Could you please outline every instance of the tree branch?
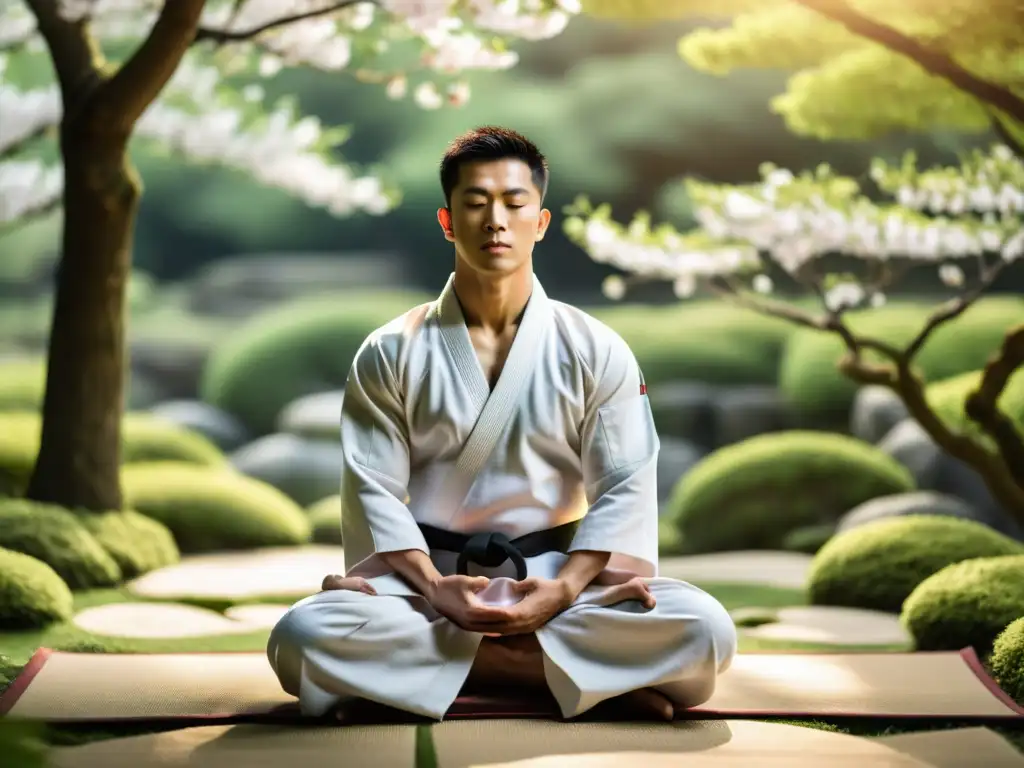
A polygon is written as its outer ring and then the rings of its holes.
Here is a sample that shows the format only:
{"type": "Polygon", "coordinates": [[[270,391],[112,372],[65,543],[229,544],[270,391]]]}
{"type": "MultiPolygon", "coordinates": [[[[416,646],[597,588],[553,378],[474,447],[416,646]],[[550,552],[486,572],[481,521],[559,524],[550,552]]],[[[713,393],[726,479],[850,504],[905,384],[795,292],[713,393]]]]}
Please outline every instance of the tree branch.
{"type": "Polygon", "coordinates": [[[333,4],[314,10],[281,17],[246,30],[238,31],[221,30],[210,28],[201,27],[197,29],[193,39],[194,44],[205,41],[212,41],[219,44],[249,40],[273,29],[300,21],[328,15],[363,2],[374,2],[374,0],[339,0],[333,4]]]}
{"type": "Polygon", "coordinates": [[[97,93],[93,116],[104,130],[114,129],[128,137],[135,123],[156,98],[177,69],[194,36],[206,0],[166,0],[147,38],[131,57],[97,93]]]}
{"type": "Polygon", "coordinates": [[[931,48],[894,28],[869,18],[850,6],[843,0],[795,0],[798,4],[841,24],[852,33],[875,42],[894,52],[907,56],[929,73],[943,78],[961,90],[998,109],[1024,124],[1024,100],[1007,88],[985,80],[966,70],[949,55],[931,48]]]}
{"type": "Polygon", "coordinates": [[[95,87],[99,86],[103,79],[102,71],[105,61],[97,42],[89,32],[85,21],[71,22],[59,15],[58,0],[25,0],[36,18],[37,28],[47,45],[62,93],[65,119],[77,113],[78,108],[86,101],[95,87]]]}
{"type": "Polygon", "coordinates": [[[1001,350],[985,367],[979,387],[966,398],[965,413],[993,438],[1005,463],[1018,485],[1024,490],[1024,440],[1011,419],[998,408],[998,401],[1012,375],[1024,365],[1024,324],[1010,330],[1005,337],[1001,350]]]}
{"type": "Polygon", "coordinates": [[[916,337],[907,345],[902,354],[909,364],[927,341],[930,336],[937,328],[961,315],[977,301],[992,284],[1007,264],[1005,260],[999,260],[992,266],[988,268],[983,267],[979,284],[972,289],[938,307],[930,316],[916,337]]]}
{"type": "Polygon", "coordinates": [[[1014,152],[1019,158],[1024,158],[1024,144],[1014,135],[995,111],[990,109],[989,112],[992,129],[1001,142],[1014,152]]]}
{"type": "Polygon", "coordinates": [[[0,160],[5,160],[17,154],[29,144],[43,137],[49,132],[58,126],[52,124],[37,126],[35,129],[13,139],[5,145],[0,145],[0,160]]]}

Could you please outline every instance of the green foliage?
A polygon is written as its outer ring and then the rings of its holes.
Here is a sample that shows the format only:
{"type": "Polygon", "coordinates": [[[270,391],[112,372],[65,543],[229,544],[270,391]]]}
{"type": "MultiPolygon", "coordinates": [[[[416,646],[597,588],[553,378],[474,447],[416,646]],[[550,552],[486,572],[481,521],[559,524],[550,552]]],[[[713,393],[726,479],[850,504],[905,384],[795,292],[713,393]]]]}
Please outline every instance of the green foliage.
{"type": "Polygon", "coordinates": [[[0,547],[29,555],[49,565],[73,591],[113,586],[122,580],[122,572],[117,563],[73,513],[60,507],[17,499],[0,499],[0,547]]]}
{"type": "MultiPolygon", "coordinates": [[[[937,381],[983,367],[1001,344],[1007,330],[1024,320],[1024,303],[1016,298],[994,297],[980,301],[959,318],[942,326],[933,333],[916,358],[917,367],[927,381],[937,381]]],[[[838,370],[838,364],[846,352],[842,341],[836,334],[802,329],[790,336],[785,348],[779,374],[779,388],[799,412],[812,416],[845,416],[852,403],[858,385],[838,370]]],[[[915,303],[894,303],[889,306],[852,313],[847,316],[847,322],[854,331],[903,347],[915,336],[934,307],[915,303]]],[[[866,355],[867,359],[878,360],[877,356],[866,355]]]]}
{"type": "Polygon", "coordinates": [[[51,623],[70,619],[73,608],[73,597],[70,589],[53,568],[42,561],[23,553],[0,548],[0,629],[7,630],[34,629],[44,627],[51,623]]]}
{"type": "Polygon", "coordinates": [[[0,411],[19,411],[34,410],[41,407],[45,383],[45,368],[35,359],[15,359],[7,361],[0,361],[0,411]]]}
{"type": "MultiPolygon", "coordinates": [[[[159,461],[176,461],[207,465],[221,465],[226,461],[219,449],[204,436],[194,431],[149,414],[140,412],[124,414],[122,425],[122,460],[124,464],[159,461]]],[[[41,416],[38,412],[16,411],[0,412],[0,495],[22,496],[27,486],[38,454],[41,429],[41,416]]]]}
{"type": "Polygon", "coordinates": [[[340,495],[335,494],[327,497],[309,506],[306,510],[312,529],[312,541],[319,544],[338,545],[343,544],[341,524],[342,520],[341,500],[340,495]]]}
{"type": "Polygon", "coordinates": [[[214,468],[182,463],[162,462],[130,465],[123,469],[122,480],[126,505],[162,523],[171,531],[180,551],[185,554],[275,546],[290,546],[308,542],[310,535],[310,523],[302,509],[281,492],[267,484],[225,468],[214,468]]]}
{"type": "Polygon", "coordinates": [[[836,434],[792,431],[762,435],[719,449],[703,459],[681,479],[669,501],[672,517],[681,532],[687,552],[694,553],[750,549],[779,549],[789,532],[802,527],[835,522],[840,516],[858,504],[875,497],[913,490],[914,484],[908,470],[872,446],[852,438],[836,434]]]}
{"type": "Polygon", "coordinates": [[[841,533],[824,545],[813,560],[808,577],[808,596],[811,604],[849,607],[899,613],[906,599],[922,582],[948,565],[972,558],[1024,554],[1023,545],[977,522],[944,516],[910,515],[872,522],[841,533]]]}
{"type": "Polygon", "coordinates": [[[48,758],[48,748],[43,739],[45,731],[44,726],[39,722],[6,718],[0,720],[0,751],[4,756],[4,768],[47,768],[50,764],[48,758]]]}
{"type": "Polygon", "coordinates": [[[131,579],[157,569],[177,563],[180,559],[180,554],[171,531],[162,523],[131,510],[100,513],[80,512],[77,518],[118,565],[125,580],[131,579]]]}
{"type": "Polygon", "coordinates": [[[1024,553],[997,557],[984,557],[962,561],[948,566],[926,579],[913,591],[904,603],[901,621],[913,637],[917,650],[957,650],[971,646],[983,658],[991,652],[994,641],[1009,624],[1024,615],[1024,553]]]}
{"type": "Polygon", "coordinates": [[[987,661],[993,677],[1003,690],[1017,702],[1024,705],[1024,615],[1007,626],[994,641],[991,655],[987,661]]]}
{"type": "Polygon", "coordinates": [[[213,350],[203,374],[201,394],[204,400],[234,415],[256,435],[272,432],[278,413],[291,401],[314,392],[343,388],[354,355],[370,333],[411,308],[432,298],[421,294],[394,292],[374,295],[354,294],[303,299],[266,312],[248,322],[213,350]]]}
{"type": "Polygon", "coordinates": [[[782,543],[782,548],[787,551],[797,552],[809,554],[815,554],[833,537],[836,527],[834,523],[824,523],[816,525],[806,526],[792,530],[787,534],[782,543]]]}
{"type": "Polygon", "coordinates": [[[659,307],[636,305],[622,305],[592,310],[592,314],[620,334],[631,348],[649,384],[683,380],[732,385],[775,383],[779,358],[785,341],[792,332],[792,326],[784,321],[764,317],[752,311],[713,301],[702,301],[659,307]]]}

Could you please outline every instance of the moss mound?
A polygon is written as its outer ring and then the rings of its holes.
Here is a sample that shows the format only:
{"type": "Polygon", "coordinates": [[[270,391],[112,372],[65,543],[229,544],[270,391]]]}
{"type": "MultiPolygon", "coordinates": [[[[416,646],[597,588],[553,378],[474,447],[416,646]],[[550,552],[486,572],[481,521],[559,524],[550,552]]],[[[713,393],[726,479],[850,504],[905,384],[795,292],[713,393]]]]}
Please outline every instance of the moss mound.
{"type": "Polygon", "coordinates": [[[31,556],[49,565],[73,591],[114,586],[122,580],[122,573],[117,563],[90,533],[74,514],[57,506],[33,503],[22,499],[0,499],[0,547],[31,556]]]}
{"type": "Polygon", "coordinates": [[[221,550],[232,550],[276,546],[290,546],[306,543],[310,536],[310,523],[302,509],[280,491],[265,483],[228,470],[185,464],[159,463],[130,465],[124,468],[122,478],[126,506],[159,521],[171,531],[180,551],[188,554],[221,550]]]}
{"type": "MultiPolygon", "coordinates": [[[[142,462],[167,461],[188,462],[203,465],[226,465],[226,459],[220,450],[203,435],[148,413],[126,413],[122,422],[122,463],[127,464],[142,462]]],[[[26,411],[0,411],[0,495],[19,496],[25,491],[39,451],[41,424],[39,413],[26,411]]]]}
{"type": "Polygon", "coordinates": [[[311,393],[343,388],[354,355],[369,334],[384,324],[419,304],[432,300],[435,296],[406,292],[353,293],[300,299],[257,315],[213,349],[205,367],[201,384],[201,399],[234,415],[254,434],[266,434],[274,430],[277,414],[292,401],[311,393]]]}
{"type": "Polygon", "coordinates": [[[663,307],[639,305],[623,305],[592,310],[594,316],[618,332],[632,349],[648,383],[685,380],[714,384],[775,384],[778,364],[784,344],[794,327],[785,321],[763,316],[753,311],[716,301],[694,301],[663,307]]]}
{"type": "Polygon", "coordinates": [[[341,500],[340,495],[336,494],[320,500],[309,506],[306,511],[312,528],[312,541],[319,544],[326,544],[341,545],[343,542],[341,526],[341,500]]]}
{"type": "Polygon", "coordinates": [[[0,630],[25,630],[42,628],[54,622],[65,621],[71,618],[73,610],[73,596],[68,586],[53,568],[40,560],[22,553],[0,548],[0,630]]]}
{"type": "Polygon", "coordinates": [[[158,521],[131,510],[96,513],[83,512],[78,514],[79,520],[120,567],[124,580],[131,579],[154,570],[180,562],[180,553],[170,529],[158,521]]]}
{"type": "Polygon", "coordinates": [[[746,549],[781,549],[788,533],[798,528],[836,522],[841,515],[858,504],[874,497],[913,490],[913,480],[907,469],[871,445],[847,436],[798,430],[757,436],[719,449],[694,466],[678,483],[669,502],[671,515],[690,553],[746,549]]]}
{"type": "Polygon", "coordinates": [[[991,656],[988,660],[988,665],[993,677],[1003,690],[1017,702],[1024,705],[1024,615],[1014,621],[1000,633],[993,644],[991,656]]]}
{"type": "Polygon", "coordinates": [[[782,543],[782,548],[787,551],[809,554],[815,554],[834,536],[836,528],[835,523],[826,523],[817,525],[806,526],[792,530],[787,534],[782,543]]]}
{"type": "Polygon", "coordinates": [[[980,656],[985,657],[993,647],[993,642],[1008,625],[1024,615],[1024,554],[996,557],[985,557],[966,560],[947,566],[920,583],[904,603],[901,620],[920,650],[957,650],[972,646],[980,656]]]}
{"type": "Polygon", "coordinates": [[[683,553],[684,549],[681,535],[678,529],[671,520],[660,518],[658,532],[658,545],[659,555],[664,556],[674,555],[683,553]]]}
{"type": "MultiPolygon", "coordinates": [[[[846,418],[858,386],[837,370],[837,365],[845,353],[845,346],[835,334],[801,329],[790,337],[785,348],[779,374],[779,388],[799,412],[818,418],[846,418]]],[[[927,381],[937,381],[983,367],[1000,345],[1007,329],[1024,321],[1024,302],[1017,298],[993,297],[979,302],[956,320],[941,327],[930,338],[917,357],[917,365],[927,381]]],[[[935,308],[933,304],[895,303],[885,307],[848,314],[848,323],[854,330],[902,347],[917,334],[928,316],[935,308]]]]}
{"type": "Polygon", "coordinates": [[[812,562],[808,575],[808,598],[812,604],[859,608],[899,613],[908,597],[922,582],[949,565],[973,558],[1024,554],[1024,545],[974,521],[939,515],[909,515],[875,521],[839,534],[823,546],[812,562]]]}

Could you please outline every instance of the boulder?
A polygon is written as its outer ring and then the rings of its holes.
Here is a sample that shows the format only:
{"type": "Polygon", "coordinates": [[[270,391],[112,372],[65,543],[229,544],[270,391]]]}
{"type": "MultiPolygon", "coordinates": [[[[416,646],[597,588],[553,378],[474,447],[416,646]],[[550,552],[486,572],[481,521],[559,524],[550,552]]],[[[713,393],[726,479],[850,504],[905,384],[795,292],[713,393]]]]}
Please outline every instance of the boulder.
{"type": "Polygon", "coordinates": [[[680,381],[678,382],[667,382],[649,391],[650,403],[659,435],[684,439],[708,451],[716,446],[715,426],[716,413],[715,404],[715,389],[711,386],[701,383],[680,381]]]}
{"type": "MultiPolygon", "coordinates": [[[[660,502],[664,502],[669,499],[675,486],[687,472],[703,458],[705,452],[695,445],[683,439],[670,437],[660,437],[660,448],[657,467],[657,474],[658,496],[660,502]]],[[[664,504],[661,509],[666,509],[664,504]]]]}
{"type": "Polygon", "coordinates": [[[340,423],[342,403],[344,394],[343,390],[333,390],[305,396],[292,402],[282,410],[278,417],[277,428],[279,432],[317,440],[338,441],[340,434],[340,423]]]}
{"type": "Polygon", "coordinates": [[[860,388],[855,396],[851,412],[851,434],[867,442],[877,444],[899,423],[909,417],[908,409],[900,398],[888,387],[876,385],[868,385],[860,388]]]}
{"type": "Polygon", "coordinates": [[[988,524],[981,514],[966,502],[957,497],[930,491],[917,491],[906,493],[894,494],[871,499],[850,510],[838,521],[837,534],[874,521],[910,515],[933,515],[954,517],[988,524]]]}
{"type": "Polygon", "coordinates": [[[301,506],[306,507],[330,495],[338,492],[343,461],[343,452],[339,441],[322,441],[312,440],[289,434],[278,433],[266,436],[244,446],[230,455],[230,462],[239,472],[274,486],[301,506]]]}
{"type": "Polygon", "coordinates": [[[196,400],[174,400],[160,403],[149,409],[152,413],[176,424],[201,434],[223,451],[233,451],[247,442],[248,438],[245,428],[235,417],[212,405],[196,400]]]}
{"type": "Polygon", "coordinates": [[[777,388],[773,386],[753,385],[727,388],[715,396],[713,403],[716,447],[733,444],[758,435],[784,431],[795,426],[794,418],[788,405],[777,388]]]}

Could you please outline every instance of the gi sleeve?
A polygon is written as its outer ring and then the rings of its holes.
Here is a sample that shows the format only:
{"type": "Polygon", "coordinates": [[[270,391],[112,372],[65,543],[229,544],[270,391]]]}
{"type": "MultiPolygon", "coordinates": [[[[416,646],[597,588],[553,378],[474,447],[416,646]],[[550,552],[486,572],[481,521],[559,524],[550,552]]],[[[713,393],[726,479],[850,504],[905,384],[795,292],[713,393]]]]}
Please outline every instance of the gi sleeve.
{"type": "Polygon", "coordinates": [[[343,540],[346,564],[350,568],[375,553],[417,549],[429,554],[426,542],[407,505],[410,464],[409,437],[402,394],[392,366],[380,340],[370,337],[356,354],[346,383],[341,416],[341,440],[343,459],[341,484],[343,540]]]}
{"type": "Polygon", "coordinates": [[[585,405],[580,445],[584,482],[589,508],[582,520],[570,549],[609,552],[613,555],[608,567],[635,570],[646,577],[656,575],[658,559],[658,527],[657,462],[660,445],[642,373],[634,356],[625,341],[610,329],[604,329],[604,337],[597,340],[589,377],[585,372],[585,405]],[[634,566],[637,559],[644,562],[634,566]]]}

